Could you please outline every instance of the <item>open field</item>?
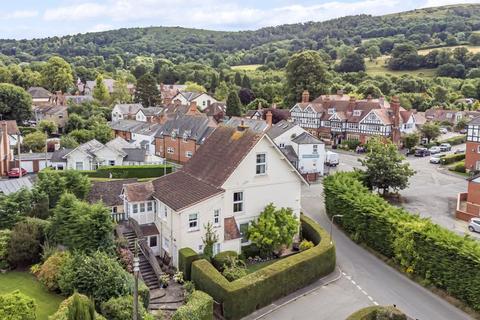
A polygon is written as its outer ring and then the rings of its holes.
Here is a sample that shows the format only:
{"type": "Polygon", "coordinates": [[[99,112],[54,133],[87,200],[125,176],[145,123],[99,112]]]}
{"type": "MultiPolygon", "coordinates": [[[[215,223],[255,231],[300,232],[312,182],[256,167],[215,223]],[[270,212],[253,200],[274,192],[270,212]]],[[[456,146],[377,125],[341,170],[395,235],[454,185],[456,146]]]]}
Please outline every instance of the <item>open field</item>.
{"type": "Polygon", "coordinates": [[[234,66],[230,67],[234,70],[241,71],[254,71],[260,67],[261,66],[263,65],[259,64],[253,64],[251,65],[242,65],[234,66]]]}
{"type": "Polygon", "coordinates": [[[378,58],[377,57],[376,61],[371,61],[367,58],[365,61],[366,67],[366,71],[368,74],[373,76],[380,75],[390,74],[400,76],[406,74],[413,75],[421,77],[431,78],[435,76],[436,69],[425,69],[425,68],[414,70],[404,70],[394,71],[390,70],[386,67],[385,63],[389,56],[382,56],[378,58]]]}
{"type": "Polygon", "coordinates": [[[437,49],[448,49],[452,50],[459,47],[465,47],[472,53],[476,53],[480,52],[480,46],[462,45],[459,45],[455,46],[450,46],[437,48],[433,48],[418,50],[418,54],[421,55],[425,55],[429,53],[431,51],[437,49]]]}
{"type": "Polygon", "coordinates": [[[4,274],[0,274],[0,294],[9,293],[13,291],[18,290],[22,293],[34,299],[37,305],[37,320],[47,320],[49,316],[55,313],[64,297],[54,294],[48,291],[41,283],[36,280],[34,276],[26,272],[11,271],[4,274]]]}

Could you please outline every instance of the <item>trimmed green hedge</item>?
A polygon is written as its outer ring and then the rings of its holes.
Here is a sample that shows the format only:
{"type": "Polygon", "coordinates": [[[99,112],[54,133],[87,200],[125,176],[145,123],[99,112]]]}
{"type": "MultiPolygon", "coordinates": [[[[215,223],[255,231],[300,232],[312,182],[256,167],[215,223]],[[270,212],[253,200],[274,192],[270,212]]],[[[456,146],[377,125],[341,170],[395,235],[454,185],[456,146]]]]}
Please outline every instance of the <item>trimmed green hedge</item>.
{"type": "Polygon", "coordinates": [[[462,173],[466,173],[465,161],[461,161],[457,163],[455,163],[448,169],[451,171],[462,173]]]}
{"type": "Polygon", "coordinates": [[[480,310],[480,245],[477,241],[467,237],[462,237],[423,218],[391,205],[379,196],[371,192],[358,181],[352,173],[337,173],[324,179],[325,202],[328,215],[339,214],[343,215],[342,219],[337,220],[339,224],[355,241],[363,243],[394,261],[408,273],[412,273],[424,279],[426,283],[437,286],[462,301],[475,310],[480,310]]]}
{"type": "Polygon", "coordinates": [[[111,173],[112,178],[118,179],[129,178],[148,178],[159,177],[172,172],[173,168],[171,165],[140,165],[136,166],[104,166],[99,168],[95,171],[86,171],[82,172],[90,177],[105,178],[109,178],[111,173]]]}
{"type": "Polygon", "coordinates": [[[196,290],[189,296],[187,303],[178,308],[174,314],[171,320],[213,320],[213,298],[209,295],[204,292],[196,290]]]}
{"type": "Polygon", "coordinates": [[[217,270],[223,270],[223,266],[228,262],[228,258],[231,257],[237,258],[238,256],[237,252],[233,251],[225,251],[218,253],[212,260],[212,264],[214,265],[217,270]]]}
{"type": "Polygon", "coordinates": [[[375,320],[379,319],[390,320],[407,320],[406,315],[399,310],[393,307],[389,306],[371,306],[359,310],[353,314],[349,316],[346,320],[375,320]]]}
{"type": "Polygon", "coordinates": [[[199,255],[192,249],[188,247],[179,250],[178,256],[179,262],[179,271],[183,272],[184,278],[186,280],[191,280],[191,271],[192,263],[197,260],[200,259],[199,255]]]}
{"type": "Polygon", "coordinates": [[[466,135],[459,135],[461,136],[456,136],[451,138],[440,141],[437,142],[438,146],[439,145],[443,143],[448,143],[452,145],[458,145],[466,142],[466,135]]]}
{"type": "Polygon", "coordinates": [[[330,244],[328,233],[311,219],[301,215],[302,229],[304,236],[315,243],[315,247],[283,259],[237,280],[230,282],[209,262],[203,259],[193,262],[191,275],[196,287],[212,296],[216,302],[223,303],[224,318],[229,319],[239,319],[266,305],[303,287],[330,273],[334,270],[336,261],[334,244],[330,244]]]}
{"type": "Polygon", "coordinates": [[[445,156],[440,159],[440,163],[443,165],[451,164],[465,159],[465,153],[461,154],[450,154],[445,156]]]}

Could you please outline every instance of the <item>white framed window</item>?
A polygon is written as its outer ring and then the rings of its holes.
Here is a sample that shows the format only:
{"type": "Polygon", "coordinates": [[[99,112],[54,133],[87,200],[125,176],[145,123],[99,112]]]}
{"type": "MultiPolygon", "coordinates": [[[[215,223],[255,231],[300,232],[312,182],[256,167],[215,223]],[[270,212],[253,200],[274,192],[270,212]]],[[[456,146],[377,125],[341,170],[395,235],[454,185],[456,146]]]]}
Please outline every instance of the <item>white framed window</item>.
{"type": "Polygon", "coordinates": [[[280,143],[279,146],[281,148],[285,148],[285,144],[284,143],[280,143]]]}
{"type": "Polygon", "coordinates": [[[192,230],[197,230],[198,228],[198,214],[196,213],[192,214],[189,214],[189,229],[192,230]]]}
{"type": "Polygon", "coordinates": [[[267,165],[266,160],[266,154],[264,153],[260,153],[256,155],[256,173],[257,175],[261,175],[266,174],[266,169],[267,165]]]}
{"type": "Polygon", "coordinates": [[[480,144],[477,148],[477,153],[480,153],[480,144]]]}
{"type": "Polygon", "coordinates": [[[75,162],[75,169],[78,170],[83,170],[83,162],[75,162]]]}
{"type": "Polygon", "coordinates": [[[109,160],[109,166],[115,166],[115,160],[109,160]]]}
{"type": "Polygon", "coordinates": [[[220,209],[215,209],[214,212],[214,224],[215,226],[219,226],[220,224],[220,209]]]}
{"type": "Polygon", "coordinates": [[[147,211],[151,212],[152,210],[153,212],[153,203],[154,202],[151,201],[147,202],[147,211]]]}
{"type": "Polygon", "coordinates": [[[358,116],[356,117],[361,116],[361,110],[354,110],[353,112],[353,116],[358,116]]]}
{"type": "Polygon", "coordinates": [[[157,247],[158,245],[158,239],[157,235],[152,235],[154,236],[149,236],[149,246],[152,247],[157,247]]]}
{"type": "Polygon", "coordinates": [[[244,208],[244,201],[243,192],[234,192],[233,195],[233,212],[235,213],[239,212],[243,212],[244,208]]]}
{"type": "Polygon", "coordinates": [[[335,108],[329,108],[328,110],[328,114],[334,114],[335,112],[335,108]]]}
{"type": "Polygon", "coordinates": [[[138,204],[133,204],[132,207],[132,212],[134,213],[138,213],[138,204]]]}
{"type": "Polygon", "coordinates": [[[313,145],[313,153],[316,154],[318,153],[318,145],[313,145]]]}
{"type": "Polygon", "coordinates": [[[167,153],[172,154],[174,153],[174,148],[172,147],[168,147],[167,149],[167,153]]]}
{"type": "Polygon", "coordinates": [[[221,250],[221,244],[219,243],[215,243],[213,247],[213,253],[214,255],[218,254],[221,250]]]}
{"type": "Polygon", "coordinates": [[[476,161],[475,166],[475,170],[480,171],[480,161],[476,161]]]}
{"type": "Polygon", "coordinates": [[[141,202],[143,203],[140,203],[139,208],[140,213],[146,212],[145,211],[145,203],[141,202]]]}
{"type": "Polygon", "coordinates": [[[117,206],[113,206],[111,209],[111,213],[117,213],[117,206]]]}
{"type": "Polygon", "coordinates": [[[166,220],[167,220],[168,216],[168,210],[166,206],[164,206],[163,215],[163,219],[166,220]]]}
{"type": "Polygon", "coordinates": [[[183,140],[184,142],[188,142],[188,135],[189,134],[185,133],[183,135],[183,140]]]}
{"type": "Polygon", "coordinates": [[[186,151],[185,153],[185,157],[190,158],[194,155],[193,154],[192,151],[186,151]]]}

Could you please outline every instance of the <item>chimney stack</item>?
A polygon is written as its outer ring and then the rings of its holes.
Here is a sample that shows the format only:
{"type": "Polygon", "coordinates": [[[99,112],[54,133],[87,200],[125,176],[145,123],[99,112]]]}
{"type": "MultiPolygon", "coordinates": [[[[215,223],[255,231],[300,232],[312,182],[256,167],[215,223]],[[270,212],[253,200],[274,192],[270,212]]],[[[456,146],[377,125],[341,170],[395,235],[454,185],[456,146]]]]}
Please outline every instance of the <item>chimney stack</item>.
{"type": "Polygon", "coordinates": [[[400,104],[399,99],[397,96],[393,96],[391,102],[391,109],[393,113],[393,122],[392,139],[393,143],[399,145],[401,136],[400,135],[400,104]]]}
{"type": "Polygon", "coordinates": [[[369,103],[372,99],[372,96],[369,94],[367,97],[367,101],[369,101],[369,103]]]}
{"type": "Polygon", "coordinates": [[[350,98],[349,102],[348,107],[347,106],[349,112],[353,112],[353,111],[355,108],[356,102],[356,98],[354,96],[350,96],[350,98]]]}
{"type": "Polygon", "coordinates": [[[273,119],[273,115],[271,111],[268,111],[266,114],[266,121],[269,128],[272,126],[273,119]]]}
{"type": "Polygon", "coordinates": [[[243,119],[242,119],[240,124],[237,128],[237,131],[241,132],[245,131],[248,127],[249,126],[245,125],[245,123],[243,119]]]}
{"type": "Polygon", "coordinates": [[[194,115],[198,114],[197,104],[196,101],[191,101],[190,104],[189,111],[188,109],[187,115],[194,115]]]}
{"type": "Polygon", "coordinates": [[[337,90],[337,95],[341,97],[342,97],[344,92],[342,91],[344,90],[341,89],[337,90]]]}
{"type": "Polygon", "coordinates": [[[308,90],[304,90],[302,94],[302,103],[308,103],[310,100],[309,92],[308,90]]]}
{"type": "Polygon", "coordinates": [[[380,97],[379,98],[379,103],[381,107],[384,107],[384,97],[382,96],[380,97]]]}

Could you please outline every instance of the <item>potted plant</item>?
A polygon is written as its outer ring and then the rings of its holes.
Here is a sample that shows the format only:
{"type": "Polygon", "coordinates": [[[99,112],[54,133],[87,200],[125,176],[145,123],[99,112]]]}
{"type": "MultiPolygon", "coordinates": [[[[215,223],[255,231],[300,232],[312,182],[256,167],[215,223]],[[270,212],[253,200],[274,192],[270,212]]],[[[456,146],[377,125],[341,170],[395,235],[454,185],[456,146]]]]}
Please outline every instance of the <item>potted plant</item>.
{"type": "Polygon", "coordinates": [[[178,283],[178,284],[182,284],[184,283],[184,279],[183,272],[179,271],[175,273],[173,277],[174,281],[178,283]]]}
{"type": "Polygon", "coordinates": [[[159,280],[162,287],[163,288],[167,288],[170,280],[170,276],[167,274],[163,274],[161,275],[159,280]]]}

